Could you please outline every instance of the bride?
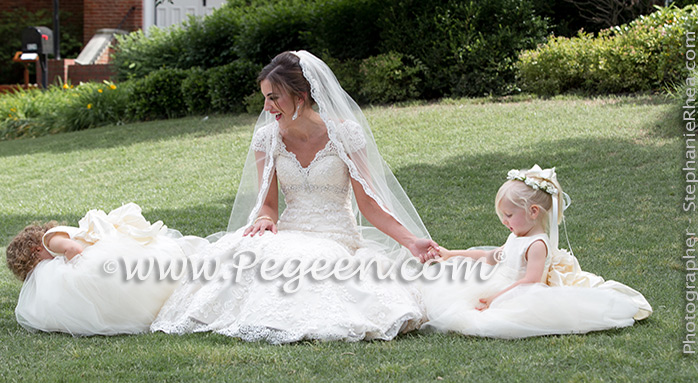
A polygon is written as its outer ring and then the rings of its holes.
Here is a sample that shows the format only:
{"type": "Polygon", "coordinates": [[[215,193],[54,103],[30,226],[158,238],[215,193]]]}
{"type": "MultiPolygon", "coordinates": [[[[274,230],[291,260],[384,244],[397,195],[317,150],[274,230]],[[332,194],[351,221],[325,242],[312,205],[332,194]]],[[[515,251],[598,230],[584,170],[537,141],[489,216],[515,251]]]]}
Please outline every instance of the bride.
{"type": "Polygon", "coordinates": [[[169,299],[152,325],[150,330],[171,333],[211,331],[249,341],[263,340],[273,343],[285,343],[308,339],[357,341],[364,339],[391,339],[399,333],[416,329],[424,319],[424,310],[416,288],[400,279],[376,278],[382,271],[395,265],[424,262],[437,256],[438,245],[431,239],[415,209],[379,153],[368,124],[361,110],[341,87],[329,67],[321,60],[305,51],[279,53],[262,71],[258,79],[265,99],[264,109],[257,122],[226,234],[191,260],[192,264],[226,266],[217,278],[191,278],[182,284],[169,299]],[[318,277],[317,268],[347,271],[336,265],[373,265],[374,278],[359,277],[350,271],[348,276],[318,277]]]}

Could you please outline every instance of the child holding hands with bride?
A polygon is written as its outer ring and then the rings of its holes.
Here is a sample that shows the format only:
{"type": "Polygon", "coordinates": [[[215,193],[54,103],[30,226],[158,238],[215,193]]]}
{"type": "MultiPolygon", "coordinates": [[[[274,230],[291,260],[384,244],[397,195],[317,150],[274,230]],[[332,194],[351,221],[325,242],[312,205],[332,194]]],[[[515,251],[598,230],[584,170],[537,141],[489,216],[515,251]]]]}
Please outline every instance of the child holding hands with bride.
{"type": "Polygon", "coordinates": [[[501,338],[519,338],[552,334],[578,333],[630,326],[636,321],[648,317],[652,311],[650,305],[640,293],[625,285],[582,271],[575,257],[567,251],[558,249],[558,227],[567,204],[553,168],[544,170],[537,165],[527,170],[511,170],[505,183],[500,187],[495,200],[496,211],[501,221],[511,232],[505,244],[495,249],[448,250],[440,247],[441,262],[450,263],[484,261],[491,271],[485,280],[469,280],[462,283],[441,279],[424,287],[424,297],[429,320],[422,328],[427,330],[459,332],[468,335],[501,338]]]}

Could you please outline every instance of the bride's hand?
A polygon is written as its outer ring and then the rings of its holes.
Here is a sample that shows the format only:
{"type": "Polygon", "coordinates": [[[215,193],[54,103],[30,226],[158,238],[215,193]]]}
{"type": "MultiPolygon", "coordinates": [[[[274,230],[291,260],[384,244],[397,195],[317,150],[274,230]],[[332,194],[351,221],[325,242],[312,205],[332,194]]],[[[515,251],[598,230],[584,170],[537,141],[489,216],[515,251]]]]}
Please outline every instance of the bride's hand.
{"type": "Polygon", "coordinates": [[[261,219],[254,223],[250,226],[244,231],[243,236],[247,236],[248,235],[253,236],[258,233],[260,236],[264,234],[265,231],[270,231],[275,234],[277,233],[277,229],[276,225],[272,220],[268,219],[261,219]]]}
{"type": "Polygon", "coordinates": [[[420,238],[413,242],[408,248],[413,255],[418,258],[421,263],[424,263],[431,259],[437,258],[439,254],[439,245],[433,240],[424,238],[420,238]]]}

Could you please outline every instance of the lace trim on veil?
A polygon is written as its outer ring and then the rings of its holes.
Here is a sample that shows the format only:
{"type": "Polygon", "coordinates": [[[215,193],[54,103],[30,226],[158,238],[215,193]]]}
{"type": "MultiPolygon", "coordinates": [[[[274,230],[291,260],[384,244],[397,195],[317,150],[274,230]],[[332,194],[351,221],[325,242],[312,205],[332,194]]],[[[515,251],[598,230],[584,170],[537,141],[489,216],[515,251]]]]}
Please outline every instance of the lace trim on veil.
{"type": "MultiPolygon", "coordinates": [[[[337,137],[335,133],[336,123],[327,114],[321,104],[318,112],[326,127],[329,140],[337,147],[339,156],[347,166],[349,170],[351,178],[359,182],[362,186],[364,192],[378,204],[381,209],[403,225],[404,223],[387,208],[381,199],[368,184],[364,177],[362,177],[354,162],[349,157],[344,146],[337,137]]],[[[301,59],[300,64],[303,74],[310,85],[311,91],[311,97],[319,104],[322,98],[318,93],[319,86],[317,80],[301,59]]],[[[358,130],[357,134],[363,134],[361,125],[357,123],[358,130]]],[[[350,141],[353,139],[352,132],[348,132],[348,136],[350,141]]],[[[366,146],[365,138],[362,146],[366,146]]]]}

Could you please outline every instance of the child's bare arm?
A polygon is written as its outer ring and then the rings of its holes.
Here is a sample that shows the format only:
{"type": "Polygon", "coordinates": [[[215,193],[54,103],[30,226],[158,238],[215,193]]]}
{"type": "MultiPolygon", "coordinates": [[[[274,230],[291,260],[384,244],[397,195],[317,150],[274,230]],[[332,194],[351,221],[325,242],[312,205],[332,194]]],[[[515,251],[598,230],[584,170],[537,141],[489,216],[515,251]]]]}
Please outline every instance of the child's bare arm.
{"type": "Polygon", "coordinates": [[[70,239],[67,233],[57,232],[52,235],[45,241],[47,248],[53,252],[58,253],[64,254],[67,259],[69,260],[81,253],[82,253],[83,249],[81,245],[76,241],[70,239]]]}
{"type": "Polygon", "coordinates": [[[493,265],[497,263],[497,259],[496,254],[500,252],[502,248],[500,247],[495,249],[489,250],[474,249],[466,250],[449,250],[441,246],[440,249],[440,255],[443,260],[446,260],[450,258],[459,256],[464,257],[468,257],[476,260],[482,258],[489,264],[493,265]]]}

